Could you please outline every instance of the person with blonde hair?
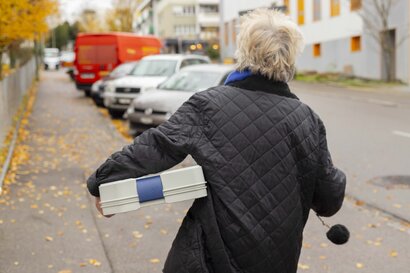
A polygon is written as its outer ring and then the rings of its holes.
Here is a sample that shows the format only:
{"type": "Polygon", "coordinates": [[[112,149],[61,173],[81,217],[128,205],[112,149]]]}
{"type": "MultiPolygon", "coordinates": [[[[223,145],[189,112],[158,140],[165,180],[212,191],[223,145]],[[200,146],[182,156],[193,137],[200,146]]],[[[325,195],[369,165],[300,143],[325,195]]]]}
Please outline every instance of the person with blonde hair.
{"type": "Polygon", "coordinates": [[[237,42],[237,70],[229,75],[224,85],[211,88],[195,94],[178,109],[164,124],[146,131],[121,151],[113,154],[88,180],[88,189],[96,198],[97,207],[100,211],[98,186],[104,183],[163,171],[181,162],[187,155],[191,155],[203,169],[208,188],[208,196],[195,200],[185,217],[168,255],[163,271],[169,273],[237,273],[241,272],[258,273],[296,273],[302,243],[302,234],[311,208],[320,216],[332,216],[342,207],[346,180],[344,173],[334,167],[327,146],[325,128],[320,118],[291,92],[287,84],[294,76],[296,56],[303,50],[303,37],[298,27],[285,15],[277,11],[258,8],[242,17],[237,42]]]}

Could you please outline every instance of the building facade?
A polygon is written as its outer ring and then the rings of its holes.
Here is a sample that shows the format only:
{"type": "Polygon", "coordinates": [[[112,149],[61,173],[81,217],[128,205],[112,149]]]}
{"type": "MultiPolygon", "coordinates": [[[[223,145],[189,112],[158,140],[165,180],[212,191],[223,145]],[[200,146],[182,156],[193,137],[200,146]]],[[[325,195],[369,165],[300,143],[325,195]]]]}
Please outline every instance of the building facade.
{"type": "MultiPolygon", "coordinates": [[[[389,72],[384,69],[386,60],[384,56],[386,49],[381,47],[377,39],[387,31],[381,32],[380,17],[375,8],[373,1],[365,0],[284,0],[280,1],[258,0],[249,1],[243,0],[221,0],[221,44],[222,56],[228,63],[233,60],[236,47],[236,36],[240,12],[260,7],[271,7],[273,2],[282,7],[286,7],[286,13],[300,26],[305,38],[306,44],[305,50],[298,60],[297,69],[301,71],[313,71],[321,73],[330,72],[341,73],[369,79],[384,79],[389,72]],[[368,24],[363,20],[363,16],[368,19],[375,28],[370,28],[368,24]]],[[[410,56],[409,25],[410,5],[408,0],[399,0],[394,3],[388,16],[388,35],[393,38],[392,66],[394,77],[406,83],[410,83],[410,73],[409,64],[410,56]]]]}
{"type": "Polygon", "coordinates": [[[175,53],[186,52],[204,53],[209,46],[219,51],[219,24],[220,20],[219,9],[219,0],[142,0],[137,9],[136,19],[134,24],[136,33],[144,35],[151,34],[155,35],[163,39],[167,52],[175,53]]]}

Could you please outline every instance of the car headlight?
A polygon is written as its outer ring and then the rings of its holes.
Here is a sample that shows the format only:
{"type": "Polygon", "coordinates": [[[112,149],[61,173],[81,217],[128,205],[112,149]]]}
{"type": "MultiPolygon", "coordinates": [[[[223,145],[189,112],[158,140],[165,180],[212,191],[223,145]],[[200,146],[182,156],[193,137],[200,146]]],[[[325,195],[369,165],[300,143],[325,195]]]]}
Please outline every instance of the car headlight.
{"type": "Polygon", "coordinates": [[[92,93],[93,92],[97,92],[99,87],[99,84],[98,83],[94,83],[91,88],[92,93]]]}
{"type": "Polygon", "coordinates": [[[115,91],[115,85],[111,84],[107,84],[104,91],[108,93],[114,93],[115,91]]]}
{"type": "Polygon", "coordinates": [[[135,112],[133,104],[131,103],[126,112],[128,115],[133,114],[135,112]]]}

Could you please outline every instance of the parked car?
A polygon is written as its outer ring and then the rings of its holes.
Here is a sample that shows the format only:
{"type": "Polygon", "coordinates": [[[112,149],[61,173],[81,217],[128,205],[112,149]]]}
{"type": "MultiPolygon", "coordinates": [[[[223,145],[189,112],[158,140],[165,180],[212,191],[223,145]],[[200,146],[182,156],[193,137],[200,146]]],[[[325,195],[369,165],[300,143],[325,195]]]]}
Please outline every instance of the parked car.
{"type": "Polygon", "coordinates": [[[137,97],[140,93],[144,93],[148,90],[153,89],[183,67],[194,65],[209,63],[210,61],[208,57],[196,55],[168,54],[164,54],[162,55],[154,55],[143,58],[135,69],[127,76],[108,82],[105,88],[104,97],[104,105],[108,108],[109,112],[112,117],[121,117],[127,109],[132,100],[137,97]]]}
{"type": "Polygon", "coordinates": [[[74,74],[77,89],[84,91],[87,96],[91,94],[91,87],[94,82],[107,75],[117,66],[122,63],[132,61],[136,61],[146,56],[154,54],[159,54],[162,46],[161,41],[157,38],[153,36],[142,36],[130,33],[121,33],[95,33],[79,34],[76,39],[75,46],[75,50],[76,58],[74,63],[75,67],[74,74]]]}
{"type": "Polygon", "coordinates": [[[73,51],[62,51],[60,55],[60,63],[61,67],[71,68],[74,66],[75,54],[73,51]]]}
{"type": "Polygon", "coordinates": [[[97,81],[92,85],[91,90],[91,96],[93,100],[97,106],[104,107],[103,96],[103,95],[107,82],[123,77],[127,75],[135,68],[138,63],[138,61],[134,61],[136,62],[130,62],[124,63],[118,66],[107,76],[97,81]]]}
{"type": "Polygon", "coordinates": [[[228,75],[234,70],[234,66],[228,65],[206,64],[186,67],[171,77],[160,85],[153,91],[142,94],[131,103],[125,115],[128,120],[130,134],[136,135],[149,128],[158,126],[164,122],[187,100],[196,92],[205,90],[211,87],[223,84],[228,75]]]}
{"type": "Polygon", "coordinates": [[[45,48],[44,51],[44,55],[43,59],[44,67],[45,70],[52,69],[58,70],[60,66],[60,58],[59,49],[57,48],[45,48]]]}

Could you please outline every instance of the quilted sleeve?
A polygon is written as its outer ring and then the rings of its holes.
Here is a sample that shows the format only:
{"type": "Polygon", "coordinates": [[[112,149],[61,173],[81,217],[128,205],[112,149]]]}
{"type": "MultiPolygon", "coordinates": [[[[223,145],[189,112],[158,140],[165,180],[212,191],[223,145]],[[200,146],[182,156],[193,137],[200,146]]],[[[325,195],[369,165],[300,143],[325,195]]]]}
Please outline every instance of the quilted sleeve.
{"type": "Polygon", "coordinates": [[[331,156],[328,150],[326,136],[326,131],[323,123],[319,118],[319,142],[318,167],[317,174],[318,174],[313,197],[312,208],[318,215],[329,217],[338,212],[342,205],[344,198],[346,182],[346,177],[344,173],[333,165],[331,156]]]}
{"type": "Polygon", "coordinates": [[[200,110],[201,106],[201,101],[198,95],[194,95],[178,109],[174,115],[166,122],[156,128],[149,129],[135,139],[133,143],[124,147],[122,150],[113,154],[88,178],[87,183],[89,192],[94,196],[99,196],[99,185],[109,182],[130,178],[134,178],[150,174],[157,173],[170,168],[179,163],[189,154],[196,142],[202,135],[200,110]]]}

